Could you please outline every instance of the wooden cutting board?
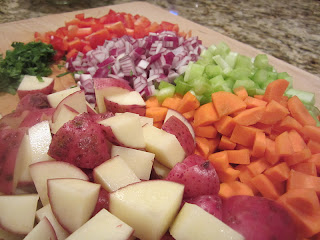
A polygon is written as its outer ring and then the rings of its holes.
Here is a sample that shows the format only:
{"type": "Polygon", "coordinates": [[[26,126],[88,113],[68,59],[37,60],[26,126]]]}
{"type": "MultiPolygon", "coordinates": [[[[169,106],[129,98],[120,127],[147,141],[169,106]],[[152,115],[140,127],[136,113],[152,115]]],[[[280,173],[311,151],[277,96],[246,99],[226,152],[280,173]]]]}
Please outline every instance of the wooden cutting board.
{"type": "MultiPolygon", "coordinates": [[[[2,24],[0,24],[0,53],[5,53],[6,50],[10,48],[12,41],[28,42],[33,40],[33,35],[35,31],[41,32],[54,31],[59,27],[64,26],[65,21],[72,20],[77,13],[85,13],[85,17],[100,17],[108,13],[109,9],[134,14],[140,14],[155,22],[167,21],[178,24],[181,30],[186,31],[192,30],[192,35],[197,36],[202,40],[205,46],[209,46],[212,44],[217,44],[223,41],[231,47],[231,50],[247,56],[253,57],[262,52],[252,47],[218,33],[205,27],[170,13],[166,10],[145,2],[133,2],[122,4],[109,6],[84,10],[73,12],[49,15],[44,17],[30,19],[2,24]]],[[[316,93],[316,106],[320,108],[320,79],[316,76],[309,73],[276,58],[269,56],[270,63],[275,67],[278,72],[288,72],[293,78],[295,88],[316,93]]],[[[17,96],[13,96],[9,94],[0,94],[0,114],[4,115],[14,110],[19,100],[17,96]]],[[[73,84],[73,80],[68,76],[63,78],[56,78],[55,86],[55,90],[60,90],[73,84]]],[[[55,67],[53,77],[62,71],[55,67]]]]}

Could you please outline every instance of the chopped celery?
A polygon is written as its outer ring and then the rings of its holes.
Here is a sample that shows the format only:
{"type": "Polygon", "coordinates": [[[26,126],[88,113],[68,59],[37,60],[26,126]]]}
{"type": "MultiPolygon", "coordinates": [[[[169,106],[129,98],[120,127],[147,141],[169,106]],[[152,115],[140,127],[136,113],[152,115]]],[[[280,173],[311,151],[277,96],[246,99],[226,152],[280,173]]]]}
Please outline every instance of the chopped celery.
{"type": "Polygon", "coordinates": [[[160,90],[164,88],[171,87],[176,87],[174,85],[170,83],[165,81],[161,81],[158,87],[159,90],[160,88],[160,90]]]}
{"type": "Polygon", "coordinates": [[[222,42],[220,43],[216,46],[216,50],[215,48],[212,53],[214,54],[212,55],[219,55],[224,58],[229,54],[230,50],[229,46],[226,43],[222,42]]]}
{"type": "Polygon", "coordinates": [[[209,80],[210,83],[212,88],[213,92],[222,91],[224,91],[231,92],[231,88],[229,87],[227,82],[223,79],[222,75],[219,75],[209,80]]]}
{"type": "Polygon", "coordinates": [[[255,57],[254,62],[254,66],[259,69],[269,69],[271,68],[272,70],[272,66],[269,63],[268,58],[266,54],[259,54],[255,57]]]}
{"type": "Polygon", "coordinates": [[[237,57],[236,61],[235,68],[246,68],[253,69],[253,64],[251,58],[247,57],[248,56],[240,55],[240,53],[237,57]]]}
{"type": "Polygon", "coordinates": [[[239,80],[235,81],[234,86],[233,84],[233,89],[237,88],[241,86],[245,87],[245,89],[248,89],[246,90],[256,88],[256,83],[253,81],[249,79],[245,79],[247,80],[239,80]]]}
{"type": "Polygon", "coordinates": [[[211,94],[213,93],[206,93],[202,95],[200,99],[200,104],[202,105],[208,103],[212,101],[211,94]]]}
{"type": "Polygon", "coordinates": [[[210,89],[210,84],[208,83],[206,78],[204,77],[200,77],[196,79],[195,79],[192,84],[193,85],[193,89],[194,91],[197,95],[201,95],[209,89],[210,89]]]}
{"type": "Polygon", "coordinates": [[[175,88],[176,93],[180,93],[179,94],[183,95],[189,91],[190,89],[191,91],[192,86],[187,83],[183,81],[183,77],[182,76],[182,80],[178,80],[179,77],[174,81],[176,85],[176,90],[175,88]]]}
{"type": "Polygon", "coordinates": [[[204,71],[206,75],[208,78],[212,78],[218,75],[221,75],[223,72],[221,67],[217,65],[212,64],[208,64],[208,66],[207,64],[204,71]]]}
{"type": "Polygon", "coordinates": [[[205,66],[195,63],[191,64],[190,63],[190,67],[188,66],[187,70],[189,71],[188,74],[186,72],[184,79],[184,81],[188,82],[189,81],[201,76],[202,76],[203,72],[204,72],[205,66]]]}
{"type": "Polygon", "coordinates": [[[260,86],[262,86],[264,82],[266,82],[268,79],[269,74],[267,70],[265,69],[258,69],[253,76],[253,81],[254,81],[260,86]]]}
{"type": "Polygon", "coordinates": [[[233,67],[235,66],[238,54],[239,53],[231,52],[225,57],[225,60],[231,68],[235,68],[233,67]]]}
{"type": "Polygon", "coordinates": [[[213,56],[213,60],[220,66],[223,71],[224,75],[225,74],[229,73],[232,69],[228,64],[220,55],[215,55],[217,56],[213,56]]]}
{"type": "Polygon", "coordinates": [[[300,90],[296,89],[290,88],[285,93],[286,96],[290,97],[297,96],[304,104],[313,105],[315,104],[315,94],[313,93],[300,90]]]}
{"type": "Polygon", "coordinates": [[[236,80],[241,80],[250,78],[252,76],[252,72],[251,69],[247,68],[244,68],[240,67],[242,68],[237,68],[232,70],[232,71],[229,72],[228,76],[233,79],[236,80]]]}
{"type": "Polygon", "coordinates": [[[156,96],[159,102],[163,102],[165,98],[172,97],[174,95],[175,91],[175,87],[172,85],[173,86],[169,86],[161,89],[157,92],[156,96]]]}

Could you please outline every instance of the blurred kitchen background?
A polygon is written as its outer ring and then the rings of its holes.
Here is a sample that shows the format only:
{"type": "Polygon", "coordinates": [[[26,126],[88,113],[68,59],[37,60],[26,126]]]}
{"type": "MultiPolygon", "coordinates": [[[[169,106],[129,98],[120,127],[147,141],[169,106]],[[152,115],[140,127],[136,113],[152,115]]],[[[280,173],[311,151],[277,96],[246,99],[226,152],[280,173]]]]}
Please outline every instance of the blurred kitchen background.
{"type": "MultiPolygon", "coordinates": [[[[183,17],[232,38],[252,46],[264,52],[320,77],[320,0],[249,0],[245,1],[239,0],[200,0],[196,1],[180,0],[169,0],[165,1],[159,0],[147,0],[146,2],[156,5],[166,9],[172,13],[183,17]]],[[[130,2],[125,0],[0,0],[0,24],[3,23],[44,16],[49,14],[65,12],[130,2]]]]}

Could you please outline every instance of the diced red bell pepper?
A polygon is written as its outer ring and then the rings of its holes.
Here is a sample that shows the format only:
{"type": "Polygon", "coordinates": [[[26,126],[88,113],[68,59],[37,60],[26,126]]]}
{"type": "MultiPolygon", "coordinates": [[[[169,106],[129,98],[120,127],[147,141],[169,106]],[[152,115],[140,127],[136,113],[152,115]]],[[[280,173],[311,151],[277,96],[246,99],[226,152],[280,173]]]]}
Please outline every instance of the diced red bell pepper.
{"type": "Polygon", "coordinates": [[[66,51],[68,50],[68,45],[66,41],[62,38],[58,36],[52,35],[50,38],[50,44],[52,44],[53,48],[57,50],[66,51]]]}
{"type": "Polygon", "coordinates": [[[81,14],[76,14],[75,17],[80,20],[84,20],[85,18],[85,17],[84,13],[79,13],[81,14]]]}
{"type": "Polygon", "coordinates": [[[89,44],[84,46],[82,52],[85,54],[90,51],[93,50],[91,46],[89,45],[90,43],[89,44]]]}
{"type": "Polygon", "coordinates": [[[100,18],[99,21],[100,23],[105,24],[114,23],[118,21],[117,13],[115,11],[111,10],[110,10],[108,14],[100,18]]]}
{"type": "Polygon", "coordinates": [[[136,26],[140,26],[146,28],[150,26],[151,22],[146,17],[143,16],[139,17],[139,18],[135,20],[134,25],[136,26]]]}
{"type": "Polygon", "coordinates": [[[87,27],[85,28],[78,28],[78,30],[76,34],[76,37],[80,38],[80,39],[85,37],[86,36],[90,35],[92,33],[92,29],[91,27],[87,27]]]}
{"type": "Polygon", "coordinates": [[[127,34],[126,29],[121,21],[114,23],[107,26],[107,28],[110,32],[115,34],[118,37],[122,37],[122,36],[127,34]]]}
{"type": "Polygon", "coordinates": [[[156,33],[161,32],[162,28],[161,28],[160,24],[159,24],[155,22],[151,23],[151,24],[147,29],[148,32],[154,32],[156,33]]]}
{"type": "Polygon", "coordinates": [[[98,46],[101,45],[103,45],[105,41],[110,39],[110,34],[108,30],[107,29],[103,29],[98,31],[97,31],[88,36],[87,39],[89,40],[91,48],[94,49],[98,46]]]}
{"type": "Polygon", "coordinates": [[[68,60],[72,58],[75,58],[77,55],[79,51],[76,49],[71,49],[66,55],[66,59],[68,60]]]}
{"type": "Polygon", "coordinates": [[[104,29],[105,26],[103,25],[105,24],[99,23],[96,24],[91,26],[92,33],[93,32],[95,32],[99,30],[104,29]]]}
{"type": "Polygon", "coordinates": [[[68,49],[69,51],[73,49],[75,49],[79,51],[82,51],[83,47],[87,44],[85,42],[80,40],[81,39],[76,39],[74,40],[69,42],[68,45],[68,49]]]}

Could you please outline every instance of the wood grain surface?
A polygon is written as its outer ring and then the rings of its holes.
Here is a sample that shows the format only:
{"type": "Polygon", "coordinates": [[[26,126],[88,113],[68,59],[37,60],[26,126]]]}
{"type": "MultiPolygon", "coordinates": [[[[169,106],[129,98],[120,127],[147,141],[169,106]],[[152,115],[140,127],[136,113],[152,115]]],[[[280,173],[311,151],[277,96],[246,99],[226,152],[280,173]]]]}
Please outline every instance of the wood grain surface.
{"type": "MultiPolygon", "coordinates": [[[[252,47],[230,38],[205,27],[170,13],[164,9],[145,2],[132,2],[128,3],[84,10],[80,11],[49,15],[44,17],[30,19],[2,24],[0,24],[0,53],[4,54],[7,49],[10,49],[11,43],[15,41],[28,42],[33,40],[33,35],[35,31],[41,32],[52,31],[64,25],[65,21],[73,19],[76,13],[85,13],[86,17],[100,17],[108,13],[109,9],[124,12],[143,15],[153,21],[160,22],[165,20],[178,24],[181,30],[186,31],[192,30],[192,35],[198,36],[205,46],[209,46],[212,44],[217,44],[223,41],[229,45],[231,50],[247,56],[253,57],[262,52],[252,47]]],[[[320,108],[320,79],[316,76],[291,65],[279,59],[269,56],[270,63],[275,67],[278,72],[288,72],[293,78],[293,84],[294,88],[316,93],[316,106],[320,108]]],[[[4,115],[14,110],[19,100],[17,96],[2,93],[0,96],[0,114],[4,115]]],[[[55,78],[55,90],[57,91],[74,84],[73,80],[69,77],[55,78]]],[[[53,77],[62,71],[55,67],[53,77]]]]}

